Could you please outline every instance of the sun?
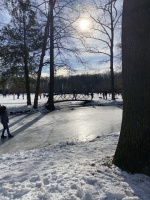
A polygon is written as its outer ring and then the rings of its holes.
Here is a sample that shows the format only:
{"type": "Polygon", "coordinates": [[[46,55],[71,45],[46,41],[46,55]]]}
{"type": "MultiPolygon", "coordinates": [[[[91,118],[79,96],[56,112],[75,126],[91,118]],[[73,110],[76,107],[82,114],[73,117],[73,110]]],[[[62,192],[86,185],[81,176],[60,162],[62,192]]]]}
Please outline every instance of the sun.
{"type": "Polygon", "coordinates": [[[89,20],[85,18],[86,19],[81,19],[79,23],[80,30],[84,32],[87,31],[89,31],[90,27],[90,21],[89,20]]]}

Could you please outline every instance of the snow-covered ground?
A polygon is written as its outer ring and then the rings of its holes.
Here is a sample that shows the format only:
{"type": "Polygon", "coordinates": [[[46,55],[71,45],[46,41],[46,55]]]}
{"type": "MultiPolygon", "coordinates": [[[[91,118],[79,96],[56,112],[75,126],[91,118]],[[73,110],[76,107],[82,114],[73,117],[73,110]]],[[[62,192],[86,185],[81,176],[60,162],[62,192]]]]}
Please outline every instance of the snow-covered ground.
{"type": "MultiPolygon", "coordinates": [[[[33,109],[33,107],[31,106],[27,106],[26,104],[27,100],[26,99],[26,95],[24,95],[24,100],[21,94],[18,100],[17,97],[17,95],[8,95],[5,97],[4,98],[1,94],[0,97],[0,105],[4,105],[8,108],[8,112],[11,114],[18,113],[18,114],[23,113],[33,113],[38,111],[43,112],[47,112],[44,105],[47,101],[47,97],[44,98],[43,95],[38,100],[38,109],[33,109]]],[[[106,95],[108,96],[107,100],[103,99],[102,95],[98,94],[95,93],[94,96],[93,101],[85,104],[87,105],[85,106],[113,106],[115,105],[122,106],[122,96],[120,95],[116,95],[116,100],[114,101],[111,100],[111,96],[110,95],[106,95]]],[[[66,109],[65,103],[60,103],[55,105],[56,109],[62,109],[65,107],[66,109]]],[[[75,106],[80,105],[83,103],[81,102],[75,102],[74,101],[70,102],[70,104],[71,108],[75,103],[75,106]]],[[[34,100],[34,96],[32,93],[31,98],[31,102],[33,106],[34,100]]],[[[68,106],[68,101],[67,103],[67,108],[68,106]]],[[[90,100],[90,97],[89,98],[90,100]]]]}
{"type": "MultiPolygon", "coordinates": [[[[38,149],[17,152],[12,154],[3,154],[0,158],[0,200],[14,200],[12,199],[21,200],[139,200],[150,200],[150,177],[142,174],[129,174],[121,170],[117,167],[111,164],[112,157],[115,151],[119,135],[119,132],[113,133],[101,136],[90,142],[74,142],[69,141],[63,142],[38,149]]],[[[0,104],[6,105],[10,110],[12,106],[22,110],[23,102],[20,100],[14,100],[9,97],[6,98],[0,97],[0,104]]],[[[39,101],[42,106],[42,99],[39,101]]],[[[94,102],[98,105],[98,100],[94,102]]]]}

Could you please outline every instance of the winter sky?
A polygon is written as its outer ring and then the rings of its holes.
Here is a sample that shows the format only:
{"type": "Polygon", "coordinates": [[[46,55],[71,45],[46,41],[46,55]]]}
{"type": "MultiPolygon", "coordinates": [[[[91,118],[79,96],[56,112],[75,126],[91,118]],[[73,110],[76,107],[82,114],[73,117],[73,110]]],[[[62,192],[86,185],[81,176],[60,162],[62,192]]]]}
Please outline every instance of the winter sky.
{"type": "MultiPolygon", "coordinates": [[[[69,75],[75,74],[90,73],[101,73],[105,71],[109,71],[110,68],[109,63],[110,62],[101,62],[104,60],[108,60],[108,57],[102,55],[87,53],[82,53],[81,57],[86,63],[87,64],[83,65],[80,63],[78,63],[74,56],[69,57],[69,63],[73,70],[72,72],[72,69],[69,73],[69,75]]],[[[2,11],[2,16],[1,18],[2,24],[8,23],[10,19],[10,18],[7,12],[5,10],[3,13],[2,11]]],[[[84,22],[83,24],[83,21],[81,26],[80,22],[80,18],[78,21],[78,30],[82,32],[84,27],[89,23],[88,21],[84,22]]],[[[64,69],[65,70],[60,69],[59,71],[58,69],[57,75],[68,75],[68,70],[64,69]]],[[[48,66],[43,68],[43,75],[49,75],[49,68],[48,66]]],[[[116,44],[119,42],[121,42],[120,37],[120,32],[119,30],[118,35],[116,33],[115,44],[116,44]]],[[[120,10],[123,2],[122,0],[118,0],[116,3],[117,8],[120,10]]],[[[120,69],[121,65],[121,61],[116,61],[114,67],[116,69],[120,69]]],[[[93,11],[91,7],[86,4],[87,6],[87,10],[94,14],[95,16],[95,11],[93,11]]],[[[118,50],[115,50],[115,55],[118,54],[118,50]]],[[[76,45],[77,47],[80,46],[77,42],[76,45]]],[[[88,28],[87,30],[85,29],[84,31],[88,31],[88,28]]],[[[96,43],[95,46],[97,45],[96,43]]],[[[93,41],[92,42],[93,44],[93,41]]]]}

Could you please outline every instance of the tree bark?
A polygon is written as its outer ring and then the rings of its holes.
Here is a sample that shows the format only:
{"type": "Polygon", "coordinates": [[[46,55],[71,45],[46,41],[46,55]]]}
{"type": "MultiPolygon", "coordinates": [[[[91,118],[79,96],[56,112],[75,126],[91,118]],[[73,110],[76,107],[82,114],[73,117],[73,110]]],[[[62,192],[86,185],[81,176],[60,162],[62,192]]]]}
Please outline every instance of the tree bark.
{"type": "Polygon", "coordinates": [[[150,0],[124,0],[123,11],[122,43],[123,75],[123,116],[120,136],[117,148],[115,154],[113,162],[122,169],[128,171],[132,173],[142,173],[150,175],[150,0]]]}

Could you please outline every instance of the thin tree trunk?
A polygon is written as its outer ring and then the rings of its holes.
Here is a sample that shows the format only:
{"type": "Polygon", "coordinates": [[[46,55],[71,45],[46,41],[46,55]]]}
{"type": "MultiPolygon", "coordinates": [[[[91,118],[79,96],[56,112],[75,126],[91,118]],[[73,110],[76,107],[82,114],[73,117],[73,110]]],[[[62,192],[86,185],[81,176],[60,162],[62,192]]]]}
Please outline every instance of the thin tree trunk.
{"type": "Polygon", "coordinates": [[[123,15],[123,31],[122,35],[123,71],[123,116],[120,136],[113,162],[115,164],[124,170],[131,172],[146,173],[144,174],[150,175],[150,0],[124,0],[123,15]]]}
{"type": "Polygon", "coordinates": [[[114,57],[113,51],[113,47],[111,47],[110,52],[111,50],[110,57],[110,66],[111,80],[111,90],[112,100],[115,100],[115,92],[114,79],[114,75],[113,62],[113,55],[114,57]]]}
{"type": "Polygon", "coordinates": [[[24,29],[24,66],[25,80],[25,85],[27,96],[27,105],[31,105],[30,88],[30,81],[29,76],[28,61],[28,55],[26,43],[26,26],[25,17],[25,13],[23,13],[23,17],[24,29]]]}
{"type": "Polygon", "coordinates": [[[111,20],[111,32],[110,47],[110,64],[111,80],[111,86],[112,100],[115,100],[115,93],[114,78],[114,30],[113,15],[113,10],[112,12],[113,8],[113,3],[111,3],[111,16],[110,14],[111,20]]]}
{"type": "Polygon", "coordinates": [[[24,61],[25,67],[24,65],[25,77],[25,85],[27,96],[27,105],[31,105],[30,89],[30,86],[29,81],[30,83],[29,76],[29,72],[27,63],[27,59],[25,58],[24,57],[24,61]]]}
{"type": "Polygon", "coordinates": [[[36,110],[38,106],[38,95],[40,91],[40,81],[41,75],[43,64],[43,62],[45,54],[47,41],[48,37],[49,29],[49,25],[50,21],[49,20],[49,15],[48,17],[45,29],[44,38],[42,49],[42,53],[41,54],[39,67],[37,80],[36,84],[36,88],[34,102],[34,106],[33,106],[36,110]]]}
{"type": "Polygon", "coordinates": [[[46,108],[50,110],[54,110],[55,108],[53,99],[54,91],[54,23],[53,25],[54,21],[53,21],[54,19],[53,14],[54,2],[50,0],[49,0],[50,12],[50,76],[49,91],[49,96],[46,108]]]}

